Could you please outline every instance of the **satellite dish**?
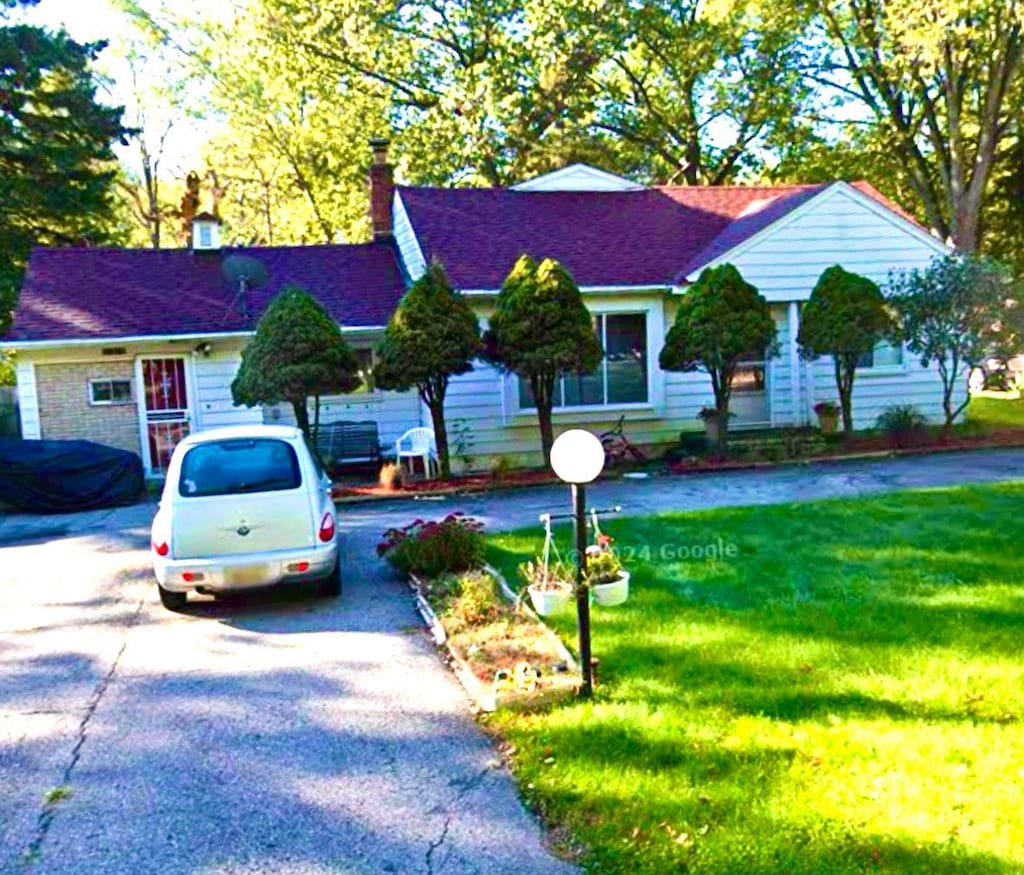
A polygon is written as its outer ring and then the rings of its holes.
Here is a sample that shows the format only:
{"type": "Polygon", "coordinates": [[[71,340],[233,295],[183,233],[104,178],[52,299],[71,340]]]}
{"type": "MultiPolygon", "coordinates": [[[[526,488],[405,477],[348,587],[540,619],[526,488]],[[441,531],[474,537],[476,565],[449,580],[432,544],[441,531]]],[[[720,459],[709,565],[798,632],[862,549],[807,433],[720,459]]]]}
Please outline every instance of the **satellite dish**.
{"type": "Polygon", "coordinates": [[[235,302],[239,307],[243,319],[249,319],[247,293],[249,289],[258,288],[266,284],[267,280],[267,273],[266,268],[260,260],[254,257],[245,255],[230,255],[222,261],[222,271],[225,278],[236,291],[235,302]]]}
{"type": "Polygon", "coordinates": [[[229,255],[222,261],[222,273],[233,288],[239,288],[241,283],[245,283],[246,288],[257,288],[263,286],[267,280],[267,270],[261,261],[255,257],[244,255],[229,255]]]}

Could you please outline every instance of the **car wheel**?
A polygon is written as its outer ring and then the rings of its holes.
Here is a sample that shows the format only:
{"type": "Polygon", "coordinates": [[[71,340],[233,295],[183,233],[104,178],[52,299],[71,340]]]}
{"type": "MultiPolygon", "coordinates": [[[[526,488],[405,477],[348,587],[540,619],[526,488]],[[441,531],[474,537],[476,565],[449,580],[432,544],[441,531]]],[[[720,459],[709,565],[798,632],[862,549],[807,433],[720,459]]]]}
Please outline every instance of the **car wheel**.
{"type": "Polygon", "coordinates": [[[325,597],[337,597],[341,595],[342,589],[341,561],[339,557],[331,574],[320,582],[319,589],[320,594],[325,597]]]}
{"type": "Polygon", "coordinates": [[[185,609],[187,602],[187,594],[184,592],[176,592],[167,590],[158,584],[158,589],[161,603],[167,609],[171,611],[179,612],[185,609]]]}

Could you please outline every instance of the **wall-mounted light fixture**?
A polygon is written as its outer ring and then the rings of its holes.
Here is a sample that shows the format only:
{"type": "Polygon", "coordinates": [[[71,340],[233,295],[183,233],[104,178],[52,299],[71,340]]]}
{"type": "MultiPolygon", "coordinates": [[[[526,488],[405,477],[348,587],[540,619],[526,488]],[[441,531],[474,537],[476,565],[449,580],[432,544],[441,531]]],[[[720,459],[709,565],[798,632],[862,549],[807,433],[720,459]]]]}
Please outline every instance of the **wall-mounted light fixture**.
{"type": "Polygon", "coordinates": [[[212,344],[208,341],[203,341],[195,347],[194,351],[199,354],[203,355],[205,357],[209,357],[213,349],[212,344]]]}

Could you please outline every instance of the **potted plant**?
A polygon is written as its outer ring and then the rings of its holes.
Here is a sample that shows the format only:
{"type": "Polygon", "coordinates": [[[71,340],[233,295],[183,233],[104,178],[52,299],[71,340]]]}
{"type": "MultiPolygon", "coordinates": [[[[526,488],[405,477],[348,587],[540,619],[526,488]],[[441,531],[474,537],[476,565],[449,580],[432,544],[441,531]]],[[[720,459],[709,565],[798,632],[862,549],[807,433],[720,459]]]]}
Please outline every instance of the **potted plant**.
{"type": "Polygon", "coordinates": [[[560,561],[548,564],[539,559],[521,564],[518,569],[520,578],[526,586],[532,604],[538,615],[547,616],[563,609],[568,605],[573,593],[573,571],[568,565],[560,561]]]}
{"type": "Polygon", "coordinates": [[[622,604],[628,599],[629,589],[630,573],[624,569],[616,551],[611,546],[612,539],[609,535],[600,534],[597,539],[597,543],[587,549],[587,564],[586,579],[596,603],[603,606],[614,606],[622,604]]]}
{"type": "MultiPolygon", "coordinates": [[[[722,418],[716,408],[704,406],[698,411],[698,416],[703,422],[707,441],[710,446],[717,446],[719,442],[722,418]]],[[[728,417],[732,414],[726,413],[725,416],[728,417]]]]}
{"type": "Polygon", "coordinates": [[[813,408],[818,417],[820,429],[823,434],[836,434],[838,427],[838,419],[840,411],[836,403],[829,401],[822,401],[815,404],[813,408]]]}

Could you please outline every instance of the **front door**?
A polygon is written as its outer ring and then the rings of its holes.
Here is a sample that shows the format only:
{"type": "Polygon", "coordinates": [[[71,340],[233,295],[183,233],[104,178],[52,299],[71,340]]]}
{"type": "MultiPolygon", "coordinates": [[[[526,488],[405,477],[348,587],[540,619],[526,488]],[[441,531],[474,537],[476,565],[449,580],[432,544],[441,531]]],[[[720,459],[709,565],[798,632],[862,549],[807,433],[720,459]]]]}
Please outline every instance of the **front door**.
{"type": "Polygon", "coordinates": [[[182,357],[164,357],[160,358],[144,358],[139,361],[139,381],[141,385],[141,414],[143,433],[142,441],[144,461],[148,470],[154,474],[162,474],[166,471],[173,449],[190,431],[190,411],[186,359],[182,357]]]}
{"type": "Polygon", "coordinates": [[[738,427],[767,426],[771,423],[767,390],[767,363],[762,356],[757,358],[752,355],[748,360],[739,363],[734,373],[730,403],[730,411],[732,415],[729,428],[738,427]]]}

